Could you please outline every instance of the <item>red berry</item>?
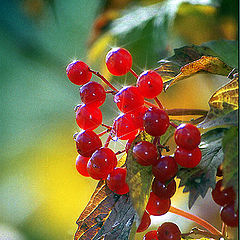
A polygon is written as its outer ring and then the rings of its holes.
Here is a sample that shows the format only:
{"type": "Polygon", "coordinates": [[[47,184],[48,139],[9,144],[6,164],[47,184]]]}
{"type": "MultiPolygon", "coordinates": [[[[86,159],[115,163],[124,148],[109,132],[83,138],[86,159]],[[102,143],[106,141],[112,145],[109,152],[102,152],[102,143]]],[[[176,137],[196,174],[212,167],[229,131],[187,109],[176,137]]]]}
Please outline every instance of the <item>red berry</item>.
{"type": "Polygon", "coordinates": [[[135,138],[132,138],[128,140],[126,144],[125,149],[125,150],[127,154],[130,148],[131,148],[132,142],[133,142],[135,138]]]}
{"type": "Polygon", "coordinates": [[[148,109],[146,106],[142,105],[142,106],[132,111],[127,113],[131,117],[132,121],[136,128],[138,128],[142,130],[144,130],[144,127],[143,118],[145,114],[148,109]]]}
{"type": "Polygon", "coordinates": [[[97,128],[102,122],[102,114],[100,109],[85,105],[80,105],[82,106],[78,107],[76,114],[76,121],[78,125],[81,129],[88,130],[93,130],[97,128]]]}
{"type": "Polygon", "coordinates": [[[126,182],[126,176],[127,172],[126,168],[115,168],[112,172],[108,174],[106,182],[109,189],[116,193],[120,195],[125,194],[129,192],[129,188],[127,183],[126,182]]]}
{"type": "Polygon", "coordinates": [[[152,192],[151,191],[150,195],[146,208],[146,209],[150,215],[158,216],[163,215],[169,211],[171,204],[171,200],[169,199],[161,199],[158,197],[152,192]]]}
{"type": "Polygon", "coordinates": [[[100,139],[96,133],[90,130],[86,130],[78,134],[75,140],[78,153],[83,156],[86,157],[91,157],[91,156],[95,151],[101,147],[102,147],[102,143],[100,139]]]}
{"type": "Polygon", "coordinates": [[[233,227],[237,227],[239,222],[239,218],[238,209],[236,212],[234,209],[234,203],[230,203],[232,204],[227,205],[221,209],[221,211],[220,215],[223,222],[228,226],[233,227]]]}
{"type": "Polygon", "coordinates": [[[76,159],[76,168],[77,170],[82,176],[89,177],[89,174],[87,170],[87,164],[89,160],[89,157],[84,157],[80,155],[78,155],[76,159]]]}
{"type": "Polygon", "coordinates": [[[162,92],[163,88],[163,82],[161,77],[157,72],[152,70],[147,70],[149,71],[145,71],[138,77],[137,82],[137,87],[138,87],[141,94],[146,98],[152,99],[153,98],[157,96],[162,92]]]}
{"type": "Polygon", "coordinates": [[[179,125],[174,134],[176,144],[181,147],[187,149],[191,150],[195,148],[200,144],[201,140],[201,136],[200,132],[197,127],[191,124],[187,123],[188,124],[183,124],[179,125]]]}
{"type": "Polygon", "coordinates": [[[126,113],[134,110],[138,108],[144,104],[144,98],[139,92],[138,88],[134,86],[129,86],[122,88],[114,97],[114,101],[117,105],[120,111],[124,113],[126,113]]]}
{"type": "Polygon", "coordinates": [[[116,166],[117,164],[117,159],[115,153],[110,149],[106,147],[102,147],[94,152],[91,157],[87,165],[87,169],[90,176],[94,179],[98,180],[102,179],[106,179],[109,173],[111,173],[116,166]]]}
{"type": "Polygon", "coordinates": [[[132,121],[132,120],[129,115],[123,114],[119,115],[114,121],[112,130],[112,134],[116,135],[119,139],[123,140],[127,140],[130,139],[135,138],[135,137],[138,133],[138,128],[137,130],[132,121]]]}
{"type": "Polygon", "coordinates": [[[110,73],[117,76],[123,75],[125,74],[131,69],[132,65],[132,57],[131,55],[126,49],[122,48],[114,48],[108,52],[106,56],[106,65],[110,73]]]}
{"type": "Polygon", "coordinates": [[[218,205],[223,206],[231,203],[235,201],[236,195],[234,189],[231,187],[226,188],[224,189],[222,185],[222,181],[224,180],[219,180],[216,185],[212,192],[212,197],[213,199],[218,205]]]}
{"type": "Polygon", "coordinates": [[[154,107],[150,107],[146,112],[144,116],[144,125],[145,131],[149,134],[153,136],[160,136],[164,134],[168,128],[169,126],[169,118],[167,114],[164,110],[154,107]]]}
{"type": "Polygon", "coordinates": [[[157,233],[157,231],[153,230],[154,231],[150,231],[145,234],[143,238],[143,240],[158,240],[157,233]]]}
{"type": "Polygon", "coordinates": [[[172,180],[167,184],[165,184],[161,182],[156,178],[155,178],[152,184],[152,192],[157,196],[162,199],[166,199],[170,198],[175,194],[176,190],[176,183],[174,179],[172,180]]]}
{"type": "Polygon", "coordinates": [[[156,164],[158,161],[158,153],[157,149],[155,145],[147,141],[142,141],[133,147],[133,155],[136,160],[140,165],[147,166],[156,164]]]}
{"type": "Polygon", "coordinates": [[[90,81],[92,74],[89,70],[89,68],[87,64],[81,61],[74,61],[67,66],[66,71],[68,77],[71,82],[77,85],[82,85],[90,81]]]}
{"type": "Polygon", "coordinates": [[[160,158],[157,164],[152,167],[152,171],[154,176],[160,181],[163,183],[165,183],[176,175],[177,171],[178,171],[178,167],[176,162],[174,158],[170,156],[165,156],[160,158]]]}
{"type": "Polygon", "coordinates": [[[165,222],[159,227],[157,231],[158,239],[163,240],[180,240],[181,238],[181,233],[177,225],[173,223],[169,222],[165,222]]]}
{"type": "Polygon", "coordinates": [[[142,217],[141,222],[137,229],[137,232],[142,232],[146,230],[150,226],[151,222],[151,220],[149,214],[145,211],[142,217]]]}
{"type": "Polygon", "coordinates": [[[83,103],[87,105],[87,106],[96,107],[100,107],[104,102],[106,98],[106,94],[104,89],[102,85],[94,81],[91,81],[82,86],[79,90],[80,92],[80,97],[83,103]]]}
{"type": "Polygon", "coordinates": [[[177,163],[181,166],[187,168],[193,168],[197,166],[200,163],[201,159],[201,151],[197,146],[196,148],[192,150],[188,150],[184,148],[178,146],[175,152],[174,157],[177,163]]]}

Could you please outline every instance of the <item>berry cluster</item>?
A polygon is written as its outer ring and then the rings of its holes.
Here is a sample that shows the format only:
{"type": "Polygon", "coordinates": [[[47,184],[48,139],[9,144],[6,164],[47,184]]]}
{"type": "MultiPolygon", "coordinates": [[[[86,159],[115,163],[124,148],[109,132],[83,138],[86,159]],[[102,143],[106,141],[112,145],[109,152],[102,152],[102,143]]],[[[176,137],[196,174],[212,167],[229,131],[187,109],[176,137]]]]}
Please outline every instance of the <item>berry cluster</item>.
{"type": "MultiPolygon", "coordinates": [[[[111,140],[116,139],[127,140],[125,148],[122,152],[128,152],[131,147],[133,156],[138,164],[145,166],[152,166],[152,172],[155,178],[152,184],[152,191],[144,214],[141,223],[138,228],[138,232],[146,230],[149,226],[151,222],[149,215],[159,216],[165,214],[169,210],[171,203],[170,199],[174,194],[176,190],[176,183],[174,179],[178,170],[178,164],[183,167],[192,168],[198,165],[201,159],[201,152],[198,146],[201,140],[201,136],[199,131],[193,124],[182,124],[178,126],[171,122],[167,113],[157,97],[163,90],[163,82],[161,77],[156,71],[150,70],[145,71],[138,76],[132,69],[132,56],[125,48],[114,48],[106,55],[106,65],[110,73],[117,76],[120,76],[130,72],[137,78],[136,86],[127,86],[118,90],[101,75],[91,69],[83,61],[75,61],[69,64],[66,71],[67,75],[71,82],[77,85],[83,85],[80,89],[80,97],[83,104],[76,106],[76,122],[83,132],[77,133],[74,137],[76,144],[77,150],[79,154],[76,161],[76,166],[79,173],[84,176],[89,176],[97,180],[105,180],[108,187],[117,194],[126,194],[129,190],[126,180],[127,171],[125,167],[117,167],[117,155],[108,147],[111,140]],[[99,107],[103,104],[106,98],[106,92],[114,95],[114,100],[121,114],[114,119],[112,126],[108,126],[102,123],[102,113],[99,107]],[[165,147],[159,143],[159,137],[165,134],[170,125],[177,127],[174,135],[177,146],[174,156],[162,156],[160,150],[165,147]],[[140,131],[144,131],[152,136],[156,139],[155,143],[144,141],[133,144],[135,138],[140,131]],[[106,91],[100,83],[91,80],[92,74],[96,75],[112,89],[106,91]],[[103,133],[97,134],[93,131],[100,125],[107,128],[103,133]],[[109,134],[104,147],[100,138],[105,132],[109,134]],[[157,105],[148,102],[145,98],[155,100],[157,105]]],[[[157,235],[164,239],[169,239],[162,237],[162,227],[157,235]]]]}

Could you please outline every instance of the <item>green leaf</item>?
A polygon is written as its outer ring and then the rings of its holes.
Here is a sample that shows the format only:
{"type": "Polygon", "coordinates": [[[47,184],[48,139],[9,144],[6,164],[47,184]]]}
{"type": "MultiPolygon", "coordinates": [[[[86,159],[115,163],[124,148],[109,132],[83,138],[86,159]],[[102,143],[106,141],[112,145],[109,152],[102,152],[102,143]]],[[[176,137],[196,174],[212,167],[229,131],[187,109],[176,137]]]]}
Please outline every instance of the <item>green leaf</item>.
{"type": "Polygon", "coordinates": [[[201,135],[201,142],[199,146],[202,153],[202,157],[201,161],[197,167],[193,168],[182,168],[178,171],[177,176],[180,180],[180,187],[184,186],[183,192],[189,192],[189,198],[188,205],[189,209],[191,208],[199,196],[199,195],[204,198],[209,188],[214,188],[216,180],[215,179],[218,166],[223,162],[224,156],[222,148],[222,140],[224,133],[228,130],[225,128],[216,128],[218,129],[211,130],[201,135]]]}

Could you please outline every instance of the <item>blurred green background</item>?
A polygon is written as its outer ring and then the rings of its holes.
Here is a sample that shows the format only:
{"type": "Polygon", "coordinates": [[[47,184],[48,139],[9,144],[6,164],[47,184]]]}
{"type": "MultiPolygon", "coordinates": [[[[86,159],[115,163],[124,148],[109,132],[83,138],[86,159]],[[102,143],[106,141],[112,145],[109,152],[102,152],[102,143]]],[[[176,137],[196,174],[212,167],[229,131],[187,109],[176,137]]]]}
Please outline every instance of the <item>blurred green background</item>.
{"type": "MultiPolygon", "coordinates": [[[[189,3],[182,4],[173,11],[173,7],[184,1],[168,1],[173,5],[167,5],[163,12],[155,11],[158,5],[153,5],[150,12],[148,7],[161,1],[123,1],[73,0],[69,1],[59,0],[0,0],[0,54],[1,88],[0,100],[1,104],[0,145],[0,239],[15,240],[72,239],[77,226],[75,222],[87,203],[96,185],[96,181],[80,176],[75,169],[75,159],[77,155],[72,135],[79,130],[75,122],[73,107],[80,103],[78,87],[70,83],[65,74],[65,67],[73,59],[81,59],[110,77],[103,64],[104,55],[114,44],[128,48],[132,53],[134,61],[134,69],[139,73],[145,68],[155,68],[159,59],[170,56],[174,48],[192,43],[196,44],[217,39],[236,39],[237,33],[236,1],[204,1],[210,4],[206,7],[203,1],[196,1],[203,4],[194,6],[189,3]],[[120,28],[126,19],[120,18],[114,21],[114,19],[129,14],[130,19],[135,19],[132,24],[138,23],[137,28],[131,25],[127,26],[128,31],[120,28]],[[138,9],[140,11],[136,18],[131,13],[138,9]],[[155,18],[150,18],[147,14],[159,15],[155,18]]],[[[172,88],[161,100],[168,108],[181,107],[208,108],[207,102],[209,97],[224,80],[218,77],[198,74],[193,78],[172,88]],[[203,97],[196,98],[196,92],[203,97]]],[[[215,215],[218,210],[217,206],[201,208],[201,200],[192,211],[205,218],[212,219],[214,224],[219,224],[219,219],[215,215]]],[[[110,97],[102,108],[105,122],[110,124],[117,113],[110,97]]],[[[186,209],[186,195],[176,195],[174,205],[186,209]]],[[[117,86],[132,82],[133,78],[128,75],[120,79],[112,79],[117,86]]],[[[182,225],[182,229],[188,229],[190,225],[182,225]]],[[[114,148],[121,149],[121,143],[114,148]]],[[[181,218],[174,218],[181,224],[181,218]]],[[[213,204],[209,198],[209,206],[213,204]]]]}

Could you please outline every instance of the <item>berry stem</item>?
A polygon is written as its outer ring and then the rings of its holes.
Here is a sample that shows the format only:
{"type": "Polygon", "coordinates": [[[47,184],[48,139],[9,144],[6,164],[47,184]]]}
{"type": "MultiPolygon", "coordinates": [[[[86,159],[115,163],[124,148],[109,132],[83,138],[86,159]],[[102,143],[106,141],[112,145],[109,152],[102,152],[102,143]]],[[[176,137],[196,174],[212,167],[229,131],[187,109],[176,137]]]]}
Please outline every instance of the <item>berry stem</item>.
{"type": "Polygon", "coordinates": [[[163,106],[158,98],[159,97],[155,97],[154,99],[160,109],[163,109],[163,106]]]}
{"type": "Polygon", "coordinates": [[[107,85],[113,90],[117,92],[119,91],[105,78],[105,77],[98,72],[95,71],[89,68],[90,73],[91,72],[98,77],[107,85]]]}
{"type": "Polygon", "coordinates": [[[109,134],[104,145],[104,147],[108,147],[109,144],[111,139],[111,134],[109,134]]]}
{"type": "Polygon", "coordinates": [[[112,129],[112,127],[107,125],[103,123],[102,122],[101,126],[105,127],[110,130],[112,129]]]}
{"type": "Polygon", "coordinates": [[[166,111],[168,115],[175,116],[190,115],[207,115],[208,111],[207,110],[197,109],[167,109],[164,111],[166,111]]]}
{"type": "Polygon", "coordinates": [[[181,216],[193,221],[200,225],[206,229],[213,234],[218,236],[222,236],[222,233],[209,223],[206,221],[194,215],[177,208],[171,206],[169,212],[174,213],[181,216]]]}
{"type": "Polygon", "coordinates": [[[177,128],[179,126],[174,123],[170,121],[170,125],[174,127],[175,128],[177,128]]]}
{"type": "Polygon", "coordinates": [[[149,106],[152,107],[156,107],[157,109],[158,106],[146,100],[144,100],[144,103],[149,106]]]}
{"type": "Polygon", "coordinates": [[[98,134],[99,138],[100,137],[107,133],[111,131],[111,129],[109,128],[105,130],[98,134]]]}
{"type": "Polygon", "coordinates": [[[222,226],[222,227],[221,231],[223,236],[225,237],[226,235],[226,225],[223,221],[222,226]]]}
{"type": "Polygon", "coordinates": [[[106,94],[110,94],[115,95],[117,92],[113,90],[106,90],[105,92],[106,94]]]}
{"type": "Polygon", "coordinates": [[[138,76],[136,72],[131,68],[130,67],[130,71],[129,69],[130,73],[132,73],[132,75],[138,79],[138,76]]]}
{"type": "Polygon", "coordinates": [[[119,155],[127,151],[125,150],[121,150],[123,151],[119,151],[115,153],[115,155],[119,155]]]}

